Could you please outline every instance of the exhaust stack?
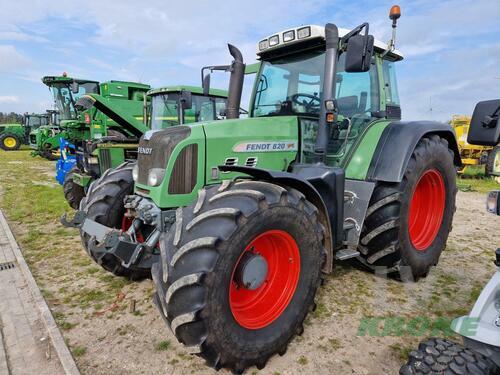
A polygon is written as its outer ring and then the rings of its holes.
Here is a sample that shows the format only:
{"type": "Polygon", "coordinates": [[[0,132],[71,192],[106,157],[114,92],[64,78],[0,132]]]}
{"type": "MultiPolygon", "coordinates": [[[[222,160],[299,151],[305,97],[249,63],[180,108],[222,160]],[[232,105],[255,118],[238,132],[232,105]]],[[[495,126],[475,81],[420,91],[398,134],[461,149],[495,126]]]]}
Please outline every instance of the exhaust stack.
{"type": "Polygon", "coordinates": [[[326,154],[330,129],[335,114],[336,116],[335,94],[336,78],[335,80],[337,60],[339,39],[338,27],[333,24],[329,23],[325,25],[325,34],[326,48],[324,72],[324,78],[322,98],[316,142],[314,151],[316,155],[317,162],[326,162],[326,154]]]}
{"type": "Polygon", "coordinates": [[[245,72],[245,66],[241,52],[234,45],[228,44],[229,51],[234,59],[230,66],[230,78],[227,102],[226,119],[235,119],[239,118],[242,92],[245,72]]]}

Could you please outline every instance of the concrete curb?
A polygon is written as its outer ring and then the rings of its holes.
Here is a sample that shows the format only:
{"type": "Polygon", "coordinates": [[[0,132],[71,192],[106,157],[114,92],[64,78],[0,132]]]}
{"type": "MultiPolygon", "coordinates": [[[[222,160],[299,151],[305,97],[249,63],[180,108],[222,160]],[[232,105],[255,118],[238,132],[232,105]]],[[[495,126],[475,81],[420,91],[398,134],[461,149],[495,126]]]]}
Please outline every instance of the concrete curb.
{"type": "Polygon", "coordinates": [[[39,310],[41,318],[48,333],[55,351],[66,374],[71,375],[79,375],[80,373],[72,356],[64,340],[60,331],[57,326],[48,306],[41,293],[31,272],[13,235],[1,209],[0,212],[0,224],[6,233],[20,269],[27,282],[30,292],[39,310]]]}

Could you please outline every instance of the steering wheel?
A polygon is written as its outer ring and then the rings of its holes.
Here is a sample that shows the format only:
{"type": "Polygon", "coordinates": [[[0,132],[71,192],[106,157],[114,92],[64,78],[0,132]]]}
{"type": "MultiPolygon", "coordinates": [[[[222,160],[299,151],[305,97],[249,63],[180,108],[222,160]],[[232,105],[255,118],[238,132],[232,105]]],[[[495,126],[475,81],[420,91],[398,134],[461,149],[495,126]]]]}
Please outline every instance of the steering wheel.
{"type": "Polygon", "coordinates": [[[311,94],[302,93],[292,94],[291,101],[294,103],[299,105],[303,105],[307,108],[305,109],[308,110],[314,107],[319,107],[321,102],[319,97],[311,94]],[[309,101],[305,100],[300,100],[301,97],[309,99],[309,101]]]}

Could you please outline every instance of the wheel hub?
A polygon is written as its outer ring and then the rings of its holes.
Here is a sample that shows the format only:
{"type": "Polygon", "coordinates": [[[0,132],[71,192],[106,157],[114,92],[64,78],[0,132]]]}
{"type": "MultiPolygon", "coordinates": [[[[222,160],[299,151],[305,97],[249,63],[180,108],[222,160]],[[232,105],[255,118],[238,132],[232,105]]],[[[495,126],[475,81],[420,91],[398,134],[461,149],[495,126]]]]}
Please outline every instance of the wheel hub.
{"type": "Polygon", "coordinates": [[[256,290],[263,284],[266,279],[268,272],[268,263],[264,257],[257,253],[248,251],[250,252],[245,252],[236,269],[235,274],[235,280],[238,286],[251,290],[256,290]]]}

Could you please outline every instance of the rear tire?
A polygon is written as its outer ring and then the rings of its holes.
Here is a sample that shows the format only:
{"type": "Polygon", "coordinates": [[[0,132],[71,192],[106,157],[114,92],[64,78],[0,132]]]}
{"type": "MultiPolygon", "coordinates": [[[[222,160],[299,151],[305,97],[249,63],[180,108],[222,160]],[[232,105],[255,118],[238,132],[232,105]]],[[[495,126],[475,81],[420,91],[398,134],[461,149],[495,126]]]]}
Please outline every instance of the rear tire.
{"type": "MultiPolygon", "coordinates": [[[[90,185],[87,196],[82,199],[80,205],[80,209],[86,213],[86,217],[106,226],[118,229],[123,229],[124,217],[125,212],[124,203],[124,198],[133,193],[134,183],[132,177],[132,169],[135,164],[126,162],[113,169],[109,169],[97,180],[90,185]]],[[[123,267],[120,260],[111,254],[107,254],[100,256],[92,251],[89,247],[90,238],[85,232],[80,232],[83,246],[94,261],[101,265],[104,269],[116,275],[128,278],[132,280],[138,280],[150,277],[150,270],[139,269],[132,266],[128,268],[123,267]]]]}
{"type": "Polygon", "coordinates": [[[79,208],[81,200],[85,197],[85,191],[83,187],[73,182],[73,178],[74,174],[81,171],[75,165],[66,175],[64,179],[63,188],[65,198],[68,203],[70,207],[76,210],[79,208]]]}
{"type": "Polygon", "coordinates": [[[490,176],[494,175],[495,170],[497,172],[495,173],[500,173],[500,146],[496,146],[491,150],[490,150],[488,154],[486,166],[485,171],[486,176],[490,176]]]}
{"type": "Polygon", "coordinates": [[[0,135],[0,148],[6,151],[14,151],[19,149],[21,145],[21,141],[20,140],[15,134],[10,134],[6,133],[0,135]]]}
{"type": "Polygon", "coordinates": [[[413,152],[401,183],[389,183],[381,182],[376,185],[367,212],[361,235],[359,250],[361,255],[356,260],[373,271],[386,273],[405,281],[418,279],[427,275],[431,266],[437,265],[441,253],[445,247],[452,223],[453,215],[455,211],[456,177],[453,159],[453,153],[449,148],[446,140],[436,135],[421,139],[413,152]]]}
{"type": "Polygon", "coordinates": [[[187,207],[177,209],[175,225],[160,239],[161,261],[153,265],[152,274],[156,287],[155,302],[162,316],[179,341],[188,347],[189,351],[203,357],[208,365],[217,369],[225,367],[239,374],[247,367],[255,365],[260,369],[264,367],[269,358],[276,353],[284,354],[291,339],[303,331],[303,321],[314,305],[315,293],[320,282],[321,270],[325,252],[323,243],[324,231],[318,220],[317,209],[297,190],[259,181],[241,181],[214,186],[200,190],[198,201],[187,207]],[[264,281],[253,290],[240,282],[236,275],[246,255],[263,257],[268,263],[264,281]],[[276,284],[278,279],[277,274],[281,275],[282,284],[276,284]]]}
{"type": "Polygon", "coordinates": [[[431,338],[419,344],[418,350],[410,353],[407,363],[400,368],[400,375],[415,375],[440,374],[459,375],[463,374],[486,375],[493,375],[498,374],[498,368],[493,362],[481,354],[467,349],[460,345],[444,339],[431,338]]]}

